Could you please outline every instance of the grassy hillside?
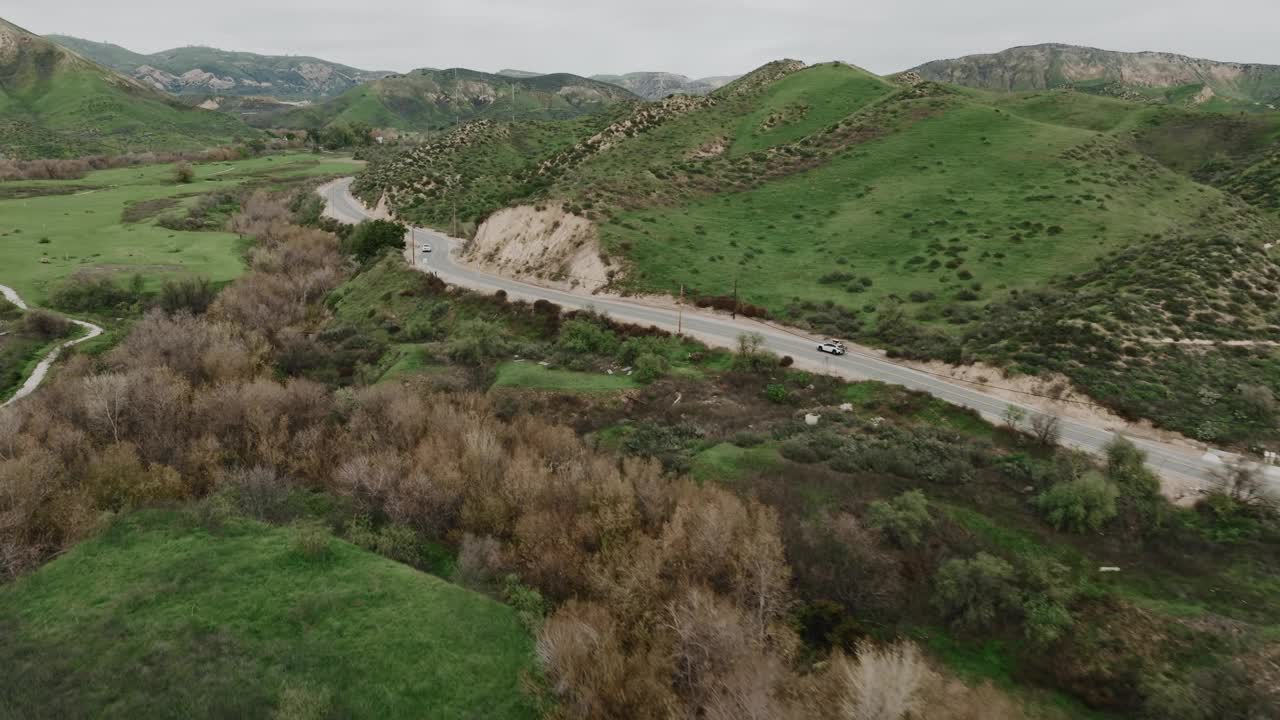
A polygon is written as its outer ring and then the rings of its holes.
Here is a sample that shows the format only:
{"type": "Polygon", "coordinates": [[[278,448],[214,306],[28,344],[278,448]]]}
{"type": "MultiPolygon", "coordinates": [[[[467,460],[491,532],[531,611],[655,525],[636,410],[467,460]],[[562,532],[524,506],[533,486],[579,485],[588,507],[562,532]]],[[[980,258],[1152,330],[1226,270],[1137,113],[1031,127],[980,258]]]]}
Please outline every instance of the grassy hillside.
{"type": "Polygon", "coordinates": [[[363,70],[313,57],[303,56],[271,56],[205,47],[181,47],[146,55],[133,52],[119,46],[67,36],[51,35],[49,39],[93,61],[132,77],[151,87],[179,95],[269,96],[287,100],[320,100],[335,96],[357,85],[382,77],[389,73],[363,70]]]}
{"type": "Polygon", "coordinates": [[[411,130],[437,129],[477,119],[566,119],[600,111],[615,104],[638,99],[629,92],[613,85],[566,74],[555,74],[521,78],[507,77],[465,69],[420,69],[404,75],[395,75],[357,87],[330,101],[311,107],[297,109],[272,120],[280,127],[311,128],[337,123],[363,123],[374,126],[411,130]]]}
{"type": "Polygon", "coordinates": [[[1040,90],[1071,86],[1087,92],[1120,97],[1136,101],[1179,106],[1199,106],[1209,110],[1247,110],[1262,111],[1280,106],[1280,66],[1224,62],[1156,52],[1120,52],[1060,44],[1045,44],[1012,48],[996,53],[929,62],[911,70],[925,79],[993,90],[1016,91],[1040,90]]]}
{"type": "Polygon", "coordinates": [[[219,198],[233,195],[248,186],[272,186],[307,177],[346,174],[359,167],[348,160],[297,154],[231,162],[195,164],[193,183],[176,183],[172,164],[95,171],[75,181],[6,182],[0,192],[0,281],[16,289],[29,304],[44,304],[52,291],[64,280],[77,272],[96,277],[127,277],[140,273],[151,286],[174,275],[199,274],[219,283],[242,273],[241,244],[235,234],[222,231],[226,215],[218,216],[219,198]],[[201,205],[210,222],[198,229],[182,229],[175,223],[160,224],[164,217],[182,221],[201,205]]]}
{"type": "Polygon", "coordinates": [[[88,61],[0,19],[0,156],[20,157],[58,157],[135,150],[165,150],[198,149],[252,137],[257,133],[230,116],[187,107],[164,95],[88,61]]]}
{"type": "Polygon", "coordinates": [[[907,355],[957,361],[980,358],[1024,372],[1063,372],[1112,407],[1212,441],[1243,442],[1275,436],[1266,417],[1243,418],[1239,385],[1260,382],[1280,392],[1276,363],[1265,343],[1210,363],[1213,373],[1188,373],[1203,357],[1228,351],[1169,341],[1252,342],[1280,339],[1280,310],[1269,298],[1278,271],[1264,245],[1280,237],[1275,162],[1280,115],[1264,113],[1241,117],[1133,102],[1067,90],[1006,94],[919,82],[890,83],[848,65],[774,63],[703,98],[677,98],[641,105],[568,148],[506,146],[520,158],[498,166],[452,161],[484,147],[458,135],[447,147],[423,149],[373,163],[358,187],[371,201],[385,193],[405,218],[442,227],[456,205],[467,229],[504,204],[557,205],[595,221],[603,252],[628,264],[615,286],[635,292],[732,294],[791,323],[887,347],[907,355]],[[1189,400],[1206,385],[1223,400],[1204,419],[1189,400]],[[1056,299],[1050,325],[1035,298],[1044,289],[1056,299]],[[1160,398],[1147,386],[1177,388],[1160,398]]]}
{"type": "Polygon", "coordinates": [[[0,655],[7,670],[0,679],[0,708],[12,717],[268,717],[404,717],[475,718],[531,718],[537,715],[519,690],[522,675],[532,666],[532,641],[511,610],[487,598],[335,539],[307,540],[302,529],[269,527],[249,520],[234,520],[212,531],[182,513],[153,511],[122,518],[100,537],[84,543],[31,576],[0,589],[0,655]]]}

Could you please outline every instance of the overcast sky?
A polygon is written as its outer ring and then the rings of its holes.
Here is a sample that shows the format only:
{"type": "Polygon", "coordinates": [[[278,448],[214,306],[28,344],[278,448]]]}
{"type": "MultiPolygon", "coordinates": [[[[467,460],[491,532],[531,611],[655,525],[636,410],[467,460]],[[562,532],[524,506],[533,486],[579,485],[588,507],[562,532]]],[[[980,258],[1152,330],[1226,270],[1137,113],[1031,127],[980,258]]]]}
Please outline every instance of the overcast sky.
{"type": "Polygon", "coordinates": [[[272,54],[306,54],[366,69],[403,71],[419,67],[463,67],[492,71],[504,68],[589,74],[660,70],[699,76],[742,73],[772,59],[787,57],[808,61],[843,60],[879,73],[892,73],[930,60],[1042,42],[1063,42],[1120,50],[1162,50],[1221,60],[1280,64],[1280,2],[1273,0],[922,0],[915,2],[835,0],[377,0],[372,2],[315,0],[0,0],[0,16],[39,34],[59,33],[112,42],[143,53],[185,45],[202,45],[272,54]]]}

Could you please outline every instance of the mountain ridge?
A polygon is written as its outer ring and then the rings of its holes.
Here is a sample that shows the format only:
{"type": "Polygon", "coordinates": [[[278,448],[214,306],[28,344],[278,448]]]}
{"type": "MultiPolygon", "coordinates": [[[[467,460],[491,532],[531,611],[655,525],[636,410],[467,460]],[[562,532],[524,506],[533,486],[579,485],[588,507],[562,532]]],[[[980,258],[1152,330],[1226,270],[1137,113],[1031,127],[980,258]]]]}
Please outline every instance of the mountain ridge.
{"type": "Polygon", "coordinates": [[[156,89],[178,95],[270,96],[285,100],[305,100],[318,101],[339,95],[354,86],[393,74],[389,71],[369,71],[311,56],[268,55],[195,45],[179,47],[148,54],[137,53],[119,45],[56,34],[47,38],[90,60],[114,69],[156,89]]]}
{"type": "Polygon", "coordinates": [[[1012,91],[1035,91],[1070,86],[1100,94],[1118,96],[1129,100],[1200,106],[1207,105],[1214,109],[1251,106],[1255,109],[1274,109],[1280,106],[1280,65],[1221,61],[1159,51],[1125,52],[1061,43],[1043,43],[1013,47],[993,53],[975,54],[927,62],[910,69],[924,79],[989,90],[1012,91]]]}
{"type": "Polygon", "coordinates": [[[142,150],[194,150],[248,138],[256,133],[234,118],[186,106],[173,98],[7,21],[0,20],[0,155],[20,158],[57,157],[142,150]]]}

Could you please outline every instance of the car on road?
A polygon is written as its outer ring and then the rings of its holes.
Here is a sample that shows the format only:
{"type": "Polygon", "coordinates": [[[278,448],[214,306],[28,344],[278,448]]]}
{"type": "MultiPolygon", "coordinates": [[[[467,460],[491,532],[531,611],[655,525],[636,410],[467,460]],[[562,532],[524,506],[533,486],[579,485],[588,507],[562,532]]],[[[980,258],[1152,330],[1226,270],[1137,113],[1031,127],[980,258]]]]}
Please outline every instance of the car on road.
{"type": "Polygon", "coordinates": [[[432,252],[432,246],[429,244],[423,244],[421,247],[421,252],[428,253],[432,252]]]}
{"type": "Polygon", "coordinates": [[[826,340],[817,346],[818,351],[835,355],[842,355],[846,353],[845,346],[839,340],[826,340]]]}

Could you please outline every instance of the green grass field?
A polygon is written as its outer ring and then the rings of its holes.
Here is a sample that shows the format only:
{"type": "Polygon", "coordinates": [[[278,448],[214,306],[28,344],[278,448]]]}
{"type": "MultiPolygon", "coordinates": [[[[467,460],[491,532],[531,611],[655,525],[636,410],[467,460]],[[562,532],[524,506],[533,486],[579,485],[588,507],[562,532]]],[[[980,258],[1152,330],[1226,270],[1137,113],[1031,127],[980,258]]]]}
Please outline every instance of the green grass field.
{"type": "Polygon", "coordinates": [[[531,362],[509,362],[498,365],[493,387],[575,392],[610,392],[638,388],[641,384],[630,377],[623,374],[610,375],[601,373],[580,372],[550,368],[531,362]]]}
{"type": "Polygon", "coordinates": [[[211,534],[184,513],[149,511],[122,518],[100,537],[86,542],[34,574],[0,589],[0,663],[0,717],[196,718],[277,717],[414,718],[534,718],[536,710],[520,690],[521,676],[532,668],[532,640],[511,610],[495,601],[334,539],[325,557],[313,558],[295,549],[295,530],[236,520],[211,534]],[[312,714],[299,713],[298,706],[311,704],[312,714]]]}
{"type": "Polygon", "coordinates": [[[42,304],[56,284],[78,271],[127,276],[137,273],[153,281],[173,274],[200,274],[216,282],[229,280],[243,271],[237,235],[231,233],[174,231],[155,225],[156,216],[192,204],[198,195],[262,184],[266,186],[312,176],[337,175],[354,171],[360,166],[346,159],[293,153],[239,161],[196,164],[194,182],[187,184],[173,182],[173,165],[156,165],[96,171],[79,180],[16,182],[0,185],[0,281],[15,288],[29,304],[42,304]],[[177,204],[136,222],[126,222],[121,214],[133,203],[171,200],[177,204]]]}

